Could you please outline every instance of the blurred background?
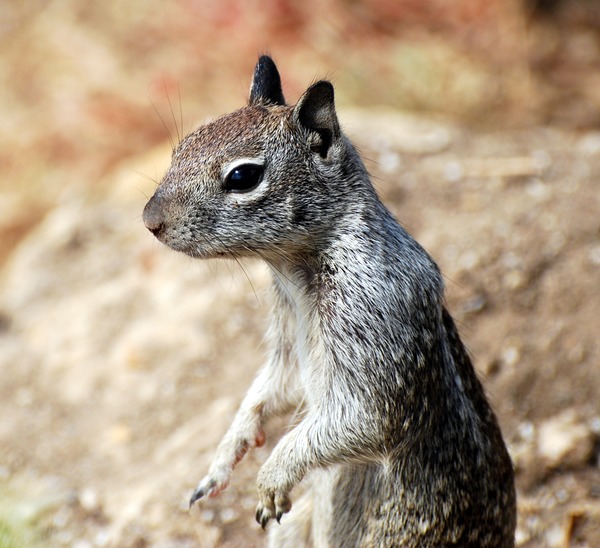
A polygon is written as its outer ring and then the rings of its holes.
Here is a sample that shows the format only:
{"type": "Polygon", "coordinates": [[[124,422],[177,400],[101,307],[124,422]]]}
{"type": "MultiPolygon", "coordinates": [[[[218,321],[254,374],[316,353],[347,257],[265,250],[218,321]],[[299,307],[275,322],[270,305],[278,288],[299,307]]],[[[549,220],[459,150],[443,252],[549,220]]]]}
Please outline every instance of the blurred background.
{"type": "Polygon", "coordinates": [[[181,117],[181,130],[188,131],[204,118],[239,107],[248,89],[247,75],[259,52],[270,52],[286,70],[285,91],[293,101],[311,80],[327,76],[335,82],[339,105],[382,106],[451,118],[471,126],[501,128],[545,124],[579,128],[597,127],[600,122],[600,47],[598,41],[600,9],[595,0],[364,0],[356,1],[326,0],[176,1],[167,4],[153,1],[83,3],[76,0],[33,1],[4,1],[0,14],[2,121],[0,128],[3,193],[23,196],[29,206],[2,217],[2,255],[68,184],[94,186],[121,160],[166,140],[165,124],[172,133],[181,117]]]}
{"type": "Polygon", "coordinates": [[[261,335],[268,310],[267,275],[259,265],[200,264],[162,249],[144,230],[140,212],[168,164],[171,145],[206,119],[243,106],[258,53],[271,53],[280,68],[286,99],[292,104],[312,81],[325,77],[334,82],[341,121],[360,148],[387,204],[434,256],[448,276],[448,297],[499,415],[517,467],[520,502],[518,544],[522,546],[600,546],[599,436],[600,352],[598,346],[600,266],[600,3],[595,0],[200,0],[155,1],[4,0],[0,12],[0,546],[255,546],[265,539],[252,522],[256,470],[269,448],[251,457],[226,495],[188,514],[184,504],[264,355],[261,335]]]}

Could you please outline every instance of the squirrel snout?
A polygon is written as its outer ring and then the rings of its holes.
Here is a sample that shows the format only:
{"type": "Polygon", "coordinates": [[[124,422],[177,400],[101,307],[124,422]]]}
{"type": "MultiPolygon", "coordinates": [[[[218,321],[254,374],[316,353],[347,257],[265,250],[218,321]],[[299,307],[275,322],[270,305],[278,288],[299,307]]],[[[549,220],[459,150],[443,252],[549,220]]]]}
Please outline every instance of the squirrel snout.
{"type": "Polygon", "coordinates": [[[143,220],[146,228],[158,237],[163,230],[165,225],[165,219],[164,212],[159,199],[154,195],[148,202],[145,207],[143,213],[143,220]]]}

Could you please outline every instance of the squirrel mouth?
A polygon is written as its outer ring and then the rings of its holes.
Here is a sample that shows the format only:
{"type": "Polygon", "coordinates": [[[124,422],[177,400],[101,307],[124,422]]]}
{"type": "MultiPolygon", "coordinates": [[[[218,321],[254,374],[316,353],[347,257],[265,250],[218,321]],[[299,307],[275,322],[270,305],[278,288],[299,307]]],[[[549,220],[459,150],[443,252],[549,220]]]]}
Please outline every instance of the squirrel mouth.
{"type": "Polygon", "coordinates": [[[195,259],[205,260],[210,259],[231,258],[231,254],[224,251],[220,251],[211,249],[194,247],[185,247],[169,246],[176,251],[181,252],[195,259]]]}

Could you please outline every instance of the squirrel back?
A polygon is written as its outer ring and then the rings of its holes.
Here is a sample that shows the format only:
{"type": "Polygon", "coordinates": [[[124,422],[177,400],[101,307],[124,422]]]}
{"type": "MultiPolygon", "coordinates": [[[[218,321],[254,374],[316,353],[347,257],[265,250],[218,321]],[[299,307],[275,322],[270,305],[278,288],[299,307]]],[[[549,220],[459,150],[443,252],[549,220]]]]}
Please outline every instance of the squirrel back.
{"type": "Polygon", "coordinates": [[[294,106],[285,105],[278,72],[270,58],[262,56],[256,66],[248,106],[209,123],[186,137],[174,152],[171,166],[144,211],[144,223],[160,240],[172,248],[198,258],[260,257],[272,268],[274,283],[274,306],[271,330],[272,353],[243,401],[233,423],[223,439],[207,476],[198,484],[191,502],[225,489],[233,469],[248,449],[264,443],[264,422],[304,402],[305,417],[281,439],[259,473],[257,519],[264,527],[272,517],[279,521],[291,508],[290,490],[306,476],[309,488],[280,527],[272,530],[271,541],[274,546],[401,546],[513,546],[516,517],[513,470],[500,430],[451,317],[444,305],[444,286],[438,267],[424,249],[404,230],[378,198],[358,153],[340,129],[330,82],[313,83],[294,106]]]}

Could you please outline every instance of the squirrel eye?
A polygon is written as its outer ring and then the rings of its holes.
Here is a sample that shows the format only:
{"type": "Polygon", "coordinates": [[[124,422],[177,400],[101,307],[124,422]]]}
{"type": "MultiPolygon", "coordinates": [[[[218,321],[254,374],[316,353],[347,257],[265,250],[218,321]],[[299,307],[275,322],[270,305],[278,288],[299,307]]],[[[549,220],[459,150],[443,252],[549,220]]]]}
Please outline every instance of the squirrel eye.
{"type": "Polygon", "coordinates": [[[238,193],[249,192],[258,186],[262,180],[264,170],[263,166],[255,164],[243,164],[235,167],[226,175],[224,182],[224,190],[227,192],[234,192],[238,193]]]}

